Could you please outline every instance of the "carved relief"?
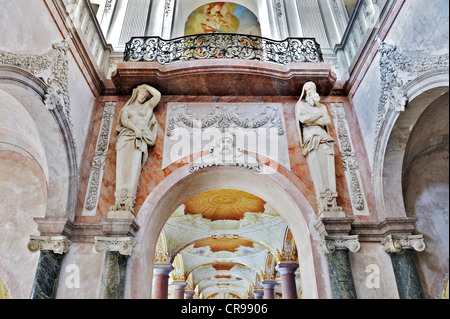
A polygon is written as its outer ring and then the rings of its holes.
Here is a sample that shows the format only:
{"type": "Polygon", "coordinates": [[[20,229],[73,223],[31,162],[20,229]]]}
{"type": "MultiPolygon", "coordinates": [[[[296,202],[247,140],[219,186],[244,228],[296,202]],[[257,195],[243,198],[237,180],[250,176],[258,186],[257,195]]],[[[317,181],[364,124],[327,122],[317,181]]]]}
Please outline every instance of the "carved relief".
{"type": "Polygon", "coordinates": [[[19,67],[28,71],[43,81],[48,87],[44,100],[46,107],[50,110],[60,109],[66,119],[72,146],[74,148],[75,166],[78,161],[78,152],[72,120],[71,113],[71,105],[68,87],[68,55],[69,43],[65,40],[60,43],[56,43],[52,45],[52,50],[46,53],[39,55],[33,55],[19,54],[2,51],[0,51],[0,65],[7,65],[19,67]]]}
{"type": "Polygon", "coordinates": [[[97,205],[99,188],[101,181],[101,177],[106,160],[107,155],[110,136],[110,132],[112,121],[117,103],[115,102],[106,102],[103,112],[102,122],[100,132],[98,138],[93,160],[89,182],[89,186],[86,199],[85,206],[87,210],[93,210],[97,205]]]}
{"type": "Polygon", "coordinates": [[[131,255],[134,245],[134,241],[133,237],[103,237],[95,236],[95,243],[93,248],[94,252],[100,254],[104,252],[111,251],[116,251],[123,255],[127,256],[131,255]]]}
{"type": "Polygon", "coordinates": [[[338,135],[342,161],[351,193],[352,206],[357,210],[362,211],[365,209],[365,199],[361,189],[359,178],[359,169],[355,152],[354,152],[348,129],[348,124],[346,118],[345,112],[343,107],[343,103],[331,103],[331,112],[335,120],[338,135]]]}
{"type": "Polygon", "coordinates": [[[405,89],[406,85],[414,79],[421,73],[432,70],[442,68],[448,68],[449,64],[449,54],[431,57],[417,57],[407,56],[398,52],[397,47],[383,42],[378,49],[381,54],[380,62],[381,84],[381,95],[379,101],[377,112],[377,119],[374,146],[374,150],[376,149],[380,132],[384,122],[385,115],[388,109],[392,109],[398,112],[403,112],[408,101],[405,89]]]}
{"type": "Polygon", "coordinates": [[[359,242],[358,235],[352,236],[343,236],[339,237],[325,236],[322,239],[321,245],[327,255],[334,252],[337,250],[348,250],[355,253],[359,251],[361,247],[359,242]]]}
{"type": "Polygon", "coordinates": [[[392,235],[387,235],[381,243],[385,246],[385,251],[389,253],[398,253],[405,249],[413,249],[419,252],[426,250],[426,245],[424,241],[423,235],[400,236],[392,235]]]}
{"type": "Polygon", "coordinates": [[[30,240],[28,244],[28,249],[32,252],[36,252],[42,250],[51,250],[56,254],[60,254],[67,253],[71,244],[71,240],[68,240],[66,236],[52,236],[54,237],[46,236],[30,236],[30,240]]]}

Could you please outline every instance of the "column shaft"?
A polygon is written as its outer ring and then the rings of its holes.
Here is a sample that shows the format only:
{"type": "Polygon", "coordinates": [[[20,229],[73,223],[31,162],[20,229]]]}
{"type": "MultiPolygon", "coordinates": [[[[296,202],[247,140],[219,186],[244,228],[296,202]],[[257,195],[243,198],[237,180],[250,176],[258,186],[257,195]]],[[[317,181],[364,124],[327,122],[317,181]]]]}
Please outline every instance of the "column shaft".
{"type": "Polygon", "coordinates": [[[425,299],[423,288],[421,284],[419,275],[415,261],[414,256],[413,250],[409,249],[405,249],[398,253],[390,253],[391,258],[400,299],[425,299]]]}
{"type": "Polygon", "coordinates": [[[332,293],[334,299],[357,299],[355,287],[349,259],[349,251],[345,249],[337,250],[331,253],[327,254],[328,260],[329,273],[330,277],[332,293]]]}
{"type": "Polygon", "coordinates": [[[295,272],[299,265],[295,263],[280,263],[278,267],[281,275],[282,295],[282,299],[298,299],[297,293],[297,289],[295,279],[295,272]]]}
{"type": "Polygon", "coordinates": [[[154,269],[154,280],[153,285],[154,283],[153,294],[153,299],[168,299],[169,276],[170,273],[173,269],[171,265],[164,265],[162,266],[155,266],[154,269]]]}
{"type": "Polygon", "coordinates": [[[50,250],[41,250],[39,260],[36,271],[31,293],[30,295],[30,299],[53,299],[55,298],[63,257],[65,256],[62,254],[57,254],[50,250]]]}
{"type": "Polygon", "coordinates": [[[262,299],[275,299],[275,295],[274,290],[276,283],[276,281],[272,280],[268,281],[263,281],[262,284],[264,288],[264,298],[262,299]]]}
{"type": "Polygon", "coordinates": [[[125,280],[127,263],[128,256],[123,255],[116,251],[107,251],[105,254],[105,262],[104,271],[102,277],[100,296],[101,299],[124,299],[125,284],[125,280]]]}

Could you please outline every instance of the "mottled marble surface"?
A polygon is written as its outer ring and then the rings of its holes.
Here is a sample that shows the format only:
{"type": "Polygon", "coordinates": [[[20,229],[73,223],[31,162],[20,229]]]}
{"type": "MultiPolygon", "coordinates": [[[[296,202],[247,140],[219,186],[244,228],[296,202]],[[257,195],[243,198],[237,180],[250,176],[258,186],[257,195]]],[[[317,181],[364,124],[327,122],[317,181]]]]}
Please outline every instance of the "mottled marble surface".
{"type": "Polygon", "coordinates": [[[331,288],[334,299],[357,299],[355,287],[348,253],[349,254],[348,250],[336,250],[334,253],[328,254],[328,263],[330,276],[331,288]]]}
{"type": "Polygon", "coordinates": [[[414,251],[410,249],[406,249],[399,253],[392,253],[390,254],[393,266],[396,281],[400,299],[425,299],[425,297],[419,275],[415,261],[414,256],[414,251]]]}
{"type": "Polygon", "coordinates": [[[111,251],[105,253],[105,262],[101,285],[100,294],[100,299],[124,299],[125,283],[127,260],[127,256],[122,255],[118,252],[111,251]]]}
{"type": "Polygon", "coordinates": [[[34,281],[32,289],[30,296],[30,299],[54,299],[56,294],[56,290],[58,286],[58,282],[61,268],[62,260],[64,256],[63,254],[56,254],[52,251],[46,250],[41,250],[39,260],[37,267],[34,281]]]}

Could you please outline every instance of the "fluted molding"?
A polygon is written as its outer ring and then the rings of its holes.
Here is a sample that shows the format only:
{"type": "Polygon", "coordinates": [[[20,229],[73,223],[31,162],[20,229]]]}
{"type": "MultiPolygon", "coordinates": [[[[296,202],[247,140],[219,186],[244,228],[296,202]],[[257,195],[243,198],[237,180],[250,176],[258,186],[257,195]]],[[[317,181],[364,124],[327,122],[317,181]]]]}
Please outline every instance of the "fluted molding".
{"type": "Polygon", "coordinates": [[[398,253],[406,249],[413,249],[416,251],[421,252],[426,249],[426,245],[422,234],[418,235],[403,236],[393,235],[389,235],[384,238],[381,243],[384,245],[386,252],[391,253],[398,253]]]}
{"type": "Polygon", "coordinates": [[[134,245],[134,241],[133,237],[103,237],[95,236],[95,243],[93,248],[94,252],[100,254],[104,252],[114,251],[118,252],[122,255],[129,256],[132,254],[133,247],[134,245]]]}
{"type": "Polygon", "coordinates": [[[30,240],[28,244],[28,248],[31,252],[35,252],[43,250],[48,250],[52,251],[56,254],[60,254],[67,253],[72,242],[65,236],[30,236],[30,240]]]}
{"type": "Polygon", "coordinates": [[[335,252],[337,250],[348,250],[355,253],[359,251],[361,247],[357,234],[352,236],[343,236],[337,237],[327,236],[323,236],[321,244],[323,249],[326,254],[330,254],[335,252]]]}

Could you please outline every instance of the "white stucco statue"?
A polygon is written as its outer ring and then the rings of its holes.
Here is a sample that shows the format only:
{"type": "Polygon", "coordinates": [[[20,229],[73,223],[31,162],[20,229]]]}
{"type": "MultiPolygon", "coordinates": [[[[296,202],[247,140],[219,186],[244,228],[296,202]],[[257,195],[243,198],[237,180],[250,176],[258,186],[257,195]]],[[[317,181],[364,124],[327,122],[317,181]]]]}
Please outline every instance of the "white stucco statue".
{"type": "Polygon", "coordinates": [[[320,103],[320,97],[314,82],[307,82],[303,87],[302,93],[300,98],[296,105],[295,111],[303,155],[306,156],[307,161],[313,181],[318,202],[319,212],[319,216],[323,215],[341,217],[343,212],[337,204],[336,200],[337,196],[335,170],[334,148],[335,140],[329,135],[328,127],[331,123],[331,119],[327,111],[326,106],[320,103]]]}
{"type": "Polygon", "coordinates": [[[134,89],[131,97],[121,110],[119,114],[116,129],[119,133],[116,144],[116,180],[115,205],[111,207],[111,211],[108,216],[114,218],[120,218],[133,217],[135,197],[142,166],[144,165],[148,157],[148,147],[154,146],[157,134],[157,121],[154,113],[154,109],[161,99],[161,93],[152,87],[144,84],[134,89]]]}

